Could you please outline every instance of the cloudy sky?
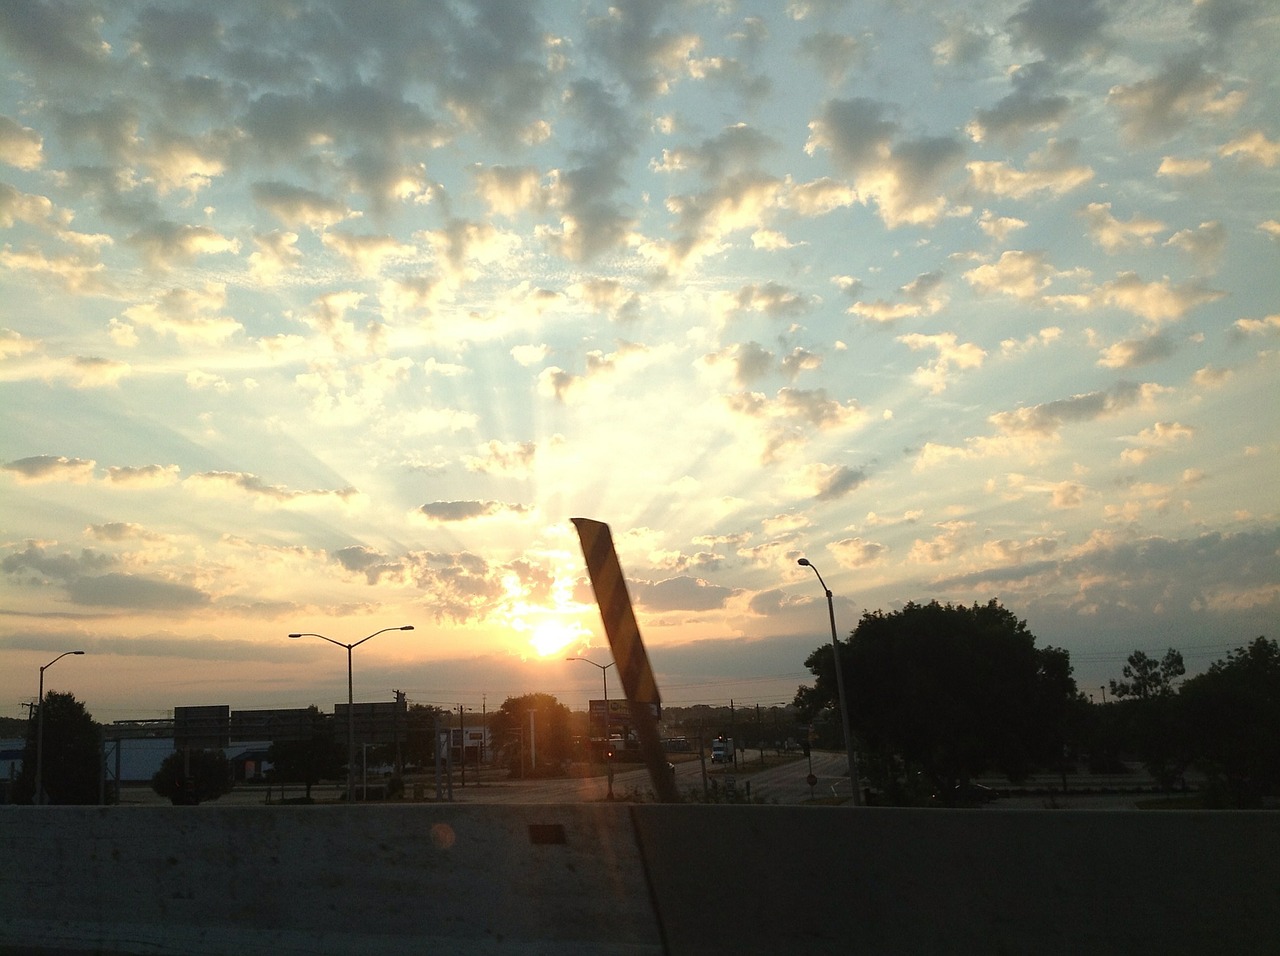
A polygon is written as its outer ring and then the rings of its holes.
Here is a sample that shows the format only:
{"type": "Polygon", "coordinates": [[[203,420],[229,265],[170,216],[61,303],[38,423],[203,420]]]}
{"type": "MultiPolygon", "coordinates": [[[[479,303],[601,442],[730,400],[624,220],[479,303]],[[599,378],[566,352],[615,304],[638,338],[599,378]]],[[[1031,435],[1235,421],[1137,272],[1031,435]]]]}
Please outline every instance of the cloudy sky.
{"type": "Polygon", "coordinates": [[[176,704],[295,707],[346,699],[343,651],[289,631],[318,631],[346,643],[395,625],[355,652],[356,697],[493,708],[510,694],[547,690],[577,708],[599,692],[600,672],[563,658],[609,659],[570,517],[610,523],[665,701],[673,704],[788,701],[807,676],[802,659],[829,636],[823,587],[796,559],[808,555],[833,591],[842,635],[864,610],[930,600],[1003,601],[1043,642],[1069,648],[1083,689],[1096,693],[1134,648],[1181,647],[1194,671],[1279,620],[1280,282],[1280,10],[1266,0],[919,2],[628,0],[624,3],[445,0],[174,2],[15,0],[0,7],[0,693],[6,715],[35,697],[39,666],[67,648],[88,651],[48,672],[48,688],[74,691],[100,720],[162,715],[176,704]]]}

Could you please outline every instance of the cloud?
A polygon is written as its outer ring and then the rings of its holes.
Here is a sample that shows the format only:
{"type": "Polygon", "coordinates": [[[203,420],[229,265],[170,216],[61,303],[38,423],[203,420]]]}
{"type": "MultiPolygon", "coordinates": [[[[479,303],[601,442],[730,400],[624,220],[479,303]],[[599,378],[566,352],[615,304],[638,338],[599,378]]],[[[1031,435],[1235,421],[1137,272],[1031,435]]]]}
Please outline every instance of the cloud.
{"type": "Polygon", "coordinates": [[[50,482],[62,482],[85,483],[93,480],[96,462],[92,460],[43,455],[20,459],[8,462],[3,465],[4,470],[12,473],[19,481],[31,483],[50,482]]]}
{"type": "Polygon", "coordinates": [[[74,293],[104,294],[112,291],[110,281],[106,278],[104,265],[93,251],[80,248],[65,252],[49,252],[33,248],[16,250],[7,245],[0,249],[0,266],[9,271],[30,273],[42,281],[48,279],[74,293]]]}
{"type": "Polygon", "coordinates": [[[38,340],[26,337],[16,331],[6,328],[0,328],[0,360],[8,359],[30,354],[39,351],[42,343],[38,340]]]}
{"type": "Polygon", "coordinates": [[[740,392],[725,396],[723,400],[729,410],[754,424],[760,431],[763,447],[761,460],[766,463],[779,460],[787,449],[807,443],[813,436],[814,431],[832,431],[861,422],[865,414],[857,400],[843,402],[829,397],[825,389],[809,390],[784,387],[772,399],[760,392],[740,392]]]}
{"type": "Polygon", "coordinates": [[[865,46],[857,37],[823,30],[804,36],[800,44],[800,54],[813,62],[830,88],[838,87],[852,70],[858,67],[865,58],[865,46]]]}
{"type": "Polygon", "coordinates": [[[527,514],[531,509],[526,506],[490,501],[447,501],[431,502],[423,505],[414,511],[433,523],[453,523],[498,516],[527,514]]]}
{"type": "Polygon", "coordinates": [[[1137,367],[1153,363],[1169,357],[1176,352],[1176,345],[1165,335],[1157,333],[1148,337],[1118,342],[1104,348],[1097,363],[1100,367],[1120,369],[1137,367]]]}
{"type": "Polygon", "coordinates": [[[1014,47],[1028,47],[1041,53],[1047,60],[1058,63],[1070,63],[1085,57],[1096,57],[1105,51],[1109,42],[1104,31],[1110,18],[1103,0],[1077,0],[1065,4],[1052,0],[1026,0],[1005,23],[1014,47]]]}
{"type": "Polygon", "coordinates": [[[607,14],[589,18],[586,24],[588,50],[607,63],[634,95],[642,99],[668,94],[675,83],[689,75],[691,59],[700,46],[700,38],[695,34],[664,26],[664,3],[638,3],[611,7],[607,14]]]}
{"type": "Polygon", "coordinates": [[[973,522],[954,520],[934,524],[935,528],[939,529],[939,533],[931,539],[915,539],[907,559],[914,563],[933,564],[944,563],[957,555],[968,546],[970,535],[975,526],[973,522]]]}
{"type": "Polygon", "coordinates": [[[254,202],[272,214],[286,226],[293,228],[303,227],[321,230],[351,218],[354,213],[342,201],[325,196],[315,191],[284,182],[266,181],[252,184],[250,192],[254,202]]]}
{"type": "Polygon", "coordinates": [[[194,474],[182,481],[185,486],[199,493],[218,497],[233,496],[246,496],[256,504],[266,506],[283,506],[331,500],[346,504],[352,504],[359,500],[360,494],[355,488],[303,490],[297,490],[278,485],[268,485],[257,476],[249,473],[228,471],[212,471],[194,474]]]}
{"type": "Polygon", "coordinates": [[[513,219],[525,213],[538,213],[546,208],[550,199],[550,192],[541,172],[534,166],[513,166],[497,165],[485,167],[475,165],[468,169],[476,185],[477,194],[485,203],[491,213],[513,219]]]}
{"type": "Polygon", "coordinates": [[[244,329],[238,321],[223,313],[227,305],[226,287],[222,284],[209,282],[198,288],[172,288],[151,302],[128,307],[122,315],[136,326],[148,328],[157,335],[168,335],[195,345],[214,345],[224,342],[244,329]]]}
{"type": "Polygon", "coordinates": [[[537,451],[537,443],[533,441],[504,443],[494,440],[481,447],[479,455],[464,457],[464,463],[468,471],[485,474],[500,475],[521,478],[526,478],[531,475],[537,451]]]}
{"type": "Polygon", "coordinates": [[[1041,620],[1055,619],[1064,633],[1089,625],[1106,628],[1109,636],[1102,646],[1130,647],[1134,645],[1163,648],[1205,633],[1210,620],[1219,620],[1220,633],[1244,636],[1263,632],[1280,610],[1280,590],[1271,571],[1280,541],[1280,528],[1266,527],[1238,533],[1212,532],[1186,538],[1135,535],[1103,531],[1053,561],[982,570],[937,582],[939,587],[995,588],[1032,602],[1027,611],[1041,620]]]}
{"type": "Polygon", "coordinates": [[[1233,328],[1238,332],[1247,335],[1273,334],[1280,333],[1280,312],[1261,319],[1250,319],[1244,318],[1236,320],[1233,324],[1233,328]]]}
{"type": "Polygon", "coordinates": [[[22,126],[9,117],[0,115],[0,161],[22,170],[36,170],[43,164],[43,140],[39,133],[32,129],[22,126]]]}
{"type": "Polygon", "coordinates": [[[52,585],[62,588],[73,604],[146,611],[180,612],[209,605],[210,596],[198,588],[161,578],[107,570],[120,563],[116,557],[85,548],[77,556],[66,552],[53,554],[40,544],[28,543],[23,551],[9,554],[0,563],[0,570],[16,578],[27,587],[42,588],[52,585]]]}
{"type": "Polygon", "coordinates": [[[154,268],[167,270],[179,265],[192,263],[200,256],[225,254],[239,252],[240,240],[224,236],[211,227],[200,225],[189,225],[168,221],[159,221],[148,224],[124,239],[125,244],[139,249],[147,264],[154,268]]]}
{"type": "Polygon", "coordinates": [[[1197,228],[1180,230],[1172,235],[1166,242],[1166,246],[1177,248],[1189,255],[1198,267],[1205,270],[1212,270],[1218,263],[1224,254],[1227,242],[1227,232],[1225,227],[1219,220],[1201,222],[1197,228]]]}
{"type": "Polygon", "coordinates": [[[896,337],[912,351],[934,349],[937,353],[936,358],[916,370],[913,379],[919,384],[926,386],[932,394],[939,394],[946,389],[948,376],[953,369],[970,369],[980,367],[988,354],[975,343],[960,343],[955,333],[942,333],[934,335],[912,333],[896,337]]]}
{"type": "Polygon", "coordinates": [[[888,547],[880,543],[865,540],[859,537],[851,537],[832,542],[828,548],[840,566],[852,569],[858,569],[872,566],[885,560],[889,552],[888,547]]]}
{"type": "Polygon", "coordinates": [[[940,271],[921,274],[898,290],[905,301],[893,302],[881,299],[870,302],[858,300],[846,311],[877,322],[892,322],[904,318],[937,314],[947,304],[948,298],[943,290],[944,276],[940,271]]]}
{"type": "Polygon", "coordinates": [[[1070,107],[1070,99],[1060,94],[1046,94],[1042,91],[1058,80],[1054,72],[1044,61],[1016,67],[1009,76],[1015,90],[989,109],[978,108],[966,130],[972,139],[979,143],[990,140],[1007,144],[1015,144],[1028,133],[1056,128],[1062,123],[1070,107]]]}
{"type": "Polygon", "coordinates": [[[683,575],[655,582],[635,581],[631,582],[631,590],[639,606],[645,610],[655,612],[685,611],[696,612],[715,610],[723,607],[734,592],[731,588],[712,584],[703,579],[683,575]]]}
{"type": "Polygon", "coordinates": [[[1122,132],[1134,143],[1157,142],[1171,136],[1198,116],[1218,117],[1236,112],[1245,101],[1242,91],[1225,91],[1222,78],[1205,70],[1196,53],[1172,60],[1155,76],[1131,85],[1116,85],[1110,90],[1107,100],[1120,114],[1122,132]]]}
{"type": "Polygon", "coordinates": [[[31,3],[12,7],[0,21],[0,35],[12,51],[32,65],[53,75],[87,75],[92,77],[104,63],[109,47],[100,34],[101,18],[92,10],[67,4],[31,3]]]}
{"type": "Polygon", "coordinates": [[[1025,170],[1019,170],[1004,161],[973,161],[966,165],[970,178],[970,187],[978,192],[1016,200],[1033,198],[1039,194],[1061,195],[1081,187],[1093,179],[1095,171],[1089,166],[1074,161],[1080,147],[1077,140],[1050,140],[1045,148],[1031,154],[1025,170]]]}
{"type": "Polygon", "coordinates": [[[1158,220],[1142,217],[1136,214],[1123,223],[1111,214],[1111,203],[1095,203],[1088,204],[1082,211],[1090,237],[1109,253],[1115,253],[1134,245],[1151,245],[1154,241],[1154,236],[1166,228],[1164,224],[1158,220]]]}
{"type": "Polygon", "coordinates": [[[1176,422],[1157,422],[1148,428],[1144,429],[1137,435],[1127,439],[1131,446],[1121,453],[1121,458],[1124,462],[1136,465],[1145,462],[1160,449],[1169,447],[1176,443],[1191,441],[1195,435],[1195,428],[1176,422]]]}
{"type": "Polygon", "coordinates": [[[1176,283],[1166,277],[1156,281],[1146,281],[1133,272],[1125,272],[1098,287],[1092,296],[1095,302],[1119,308],[1145,319],[1153,326],[1182,319],[1192,308],[1224,298],[1225,292],[1208,288],[1204,281],[1198,278],[1176,283]]]}
{"type": "Polygon", "coordinates": [[[831,501],[838,500],[859,487],[869,479],[864,468],[855,469],[845,465],[835,466],[814,465],[807,469],[806,477],[812,486],[814,499],[820,501],[831,501]]]}
{"type": "Polygon", "coordinates": [[[69,599],[76,604],[146,611],[178,612],[203,607],[210,603],[210,596],[197,588],[156,578],[123,573],[110,573],[102,575],[80,577],[68,582],[66,588],[69,599]]]}
{"type": "Polygon", "coordinates": [[[1157,170],[1157,175],[1174,178],[1186,178],[1206,175],[1212,168],[1212,161],[1205,159],[1164,156],[1157,170]]]}
{"type": "Polygon", "coordinates": [[[946,198],[937,192],[952,172],[961,166],[965,149],[958,140],[944,136],[924,137],[893,143],[900,124],[885,118],[885,106],[867,98],[837,99],[826,101],[818,118],[809,123],[810,135],[804,149],[812,156],[820,150],[829,151],[836,166],[851,177],[862,200],[874,199],[884,223],[891,228],[907,224],[932,224],[939,220],[947,208],[946,198]]]}
{"type": "Polygon", "coordinates": [[[933,45],[931,49],[935,65],[941,66],[960,67],[979,63],[989,51],[993,38],[991,32],[974,24],[967,16],[951,16],[945,20],[945,29],[943,38],[933,45]]]}
{"type": "Polygon", "coordinates": [[[1107,390],[1075,395],[1068,398],[993,414],[989,419],[1002,433],[1013,435],[1033,435],[1041,438],[1055,436],[1064,425],[1090,421],[1115,414],[1140,402],[1144,396],[1144,387],[1131,383],[1120,383],[1107,390]]]}
{"type": "Polygon", "coordinates": [[[1014,232],[1027,227],[1028,223],[1020,218],[1005,216],[997,216],[989,210],[983,210],[978,222],[979,228],[988,236],[998,242],[1002,242],[1014,232]]]}
{"type": "Polygon", "coordinates": [[[1218,151],[1221,157],[1237,157],[1267,168],[1275,166],[1280,160],[1280,142],[1269,140],[1260,130],[1250,130],[1224,144],[1218,151]]]}
{"type": "Polygon", "coordinates": [[[981,293],[997,292],[1027,300],[1038,298],[1058,273],[1048,262],[1043,252],[1033,251],[1008,250],[1004,252],[995,263],[986,263],[964,273],[962,277],[981,293]]]}
{"type": "Polygon", "coordinates": [[[415,251],[413,246],[390,235],[354,234],[335,229],[324,232],[320,239],[325,246],[345,258],[361,274],[367,276],[378,276],[384,262],[391,259],[411,257],[415,251]]]}
{"type": "Polygon", "coordinates": [[[112,466],[107,469],[107,480],[110,484],[128,488],[153,488],[171,485],[179,481],[180,471],[179,465],[162,465],[152,464],[138,467],[128,466],[112,466]]]}

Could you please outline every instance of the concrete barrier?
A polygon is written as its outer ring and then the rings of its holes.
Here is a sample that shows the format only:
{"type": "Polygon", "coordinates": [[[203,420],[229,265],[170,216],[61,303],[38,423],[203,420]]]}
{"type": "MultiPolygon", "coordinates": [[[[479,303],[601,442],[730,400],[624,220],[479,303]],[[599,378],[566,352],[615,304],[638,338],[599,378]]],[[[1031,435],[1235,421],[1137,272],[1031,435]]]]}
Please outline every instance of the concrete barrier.
{"type": "Polygon", "coordinates": [[[482,806],[206,807],[185,808],[4,808],[0,820],[0,950],[14,953],[205,954],[378,954],[492,953],[656,954],[662,946],[632,827],[625,806],[486,807],[482,806]]]}
{"type": "Polygon", "coordinates": [[[1250,813],[850,809],[842,807],[593,805],[118,808],[0,807],[0,953],[211,954],[378,953],[718,954],[857,953],[1275,953],[1280,936],[1280,813],[1250,813]]]}
{"type": "Polygon", "coordinates": [[[1280,952],[1280,814],[1239,812],[976,810],[646,806],[633,815],[669,954],[871,953],[876,954],[1158,954],[1207,952],[1269,954],[1280,952]]]}

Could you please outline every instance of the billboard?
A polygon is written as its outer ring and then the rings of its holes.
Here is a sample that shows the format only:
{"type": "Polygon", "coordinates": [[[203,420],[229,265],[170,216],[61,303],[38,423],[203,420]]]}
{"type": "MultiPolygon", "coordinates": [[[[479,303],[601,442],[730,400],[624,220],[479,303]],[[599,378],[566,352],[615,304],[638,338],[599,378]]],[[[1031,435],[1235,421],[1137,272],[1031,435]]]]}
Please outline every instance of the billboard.
{"type": "MultiPolygon", "coordinates": [[[[609,733],[623,733],[632,727],[634,718],[631,703],[625,699],[611,699],[607,700],[589,700],[589,721],[593,735],[604,736],[599,732],[604,725],[607,704],[608,724],[609,733]]],[[[654,702],[635,705],[647,709],[655,720],[661,719],[661,704],[654,702]]]]}
{"type": "Polygon", "coordinates": [[[307,740],[314,736],[314,721],[325,718],[307,708],[281,709],[239,710],[230,713],[230,739],[236,741],[268,741],[307,740]]]}
{"type": "MultiPolygon", "coordinates": [[[[405,738],[404,716],[406,709],[404,702],[381,702],[355,703],[352,707],[355,740],[359,742],[374,744],[389,744],[405,738]]],[[[346,703],[334,704],[335,730],[344,732],[347,725],[349,708],[346,703]]]]}
{"type": "Polygon", "coordinates": [[[175,707],[173,729],[175,749],[193,748],[204,749],[224,748],[229,746],[230,720],[230,710],[229,705],[175,707]]]}

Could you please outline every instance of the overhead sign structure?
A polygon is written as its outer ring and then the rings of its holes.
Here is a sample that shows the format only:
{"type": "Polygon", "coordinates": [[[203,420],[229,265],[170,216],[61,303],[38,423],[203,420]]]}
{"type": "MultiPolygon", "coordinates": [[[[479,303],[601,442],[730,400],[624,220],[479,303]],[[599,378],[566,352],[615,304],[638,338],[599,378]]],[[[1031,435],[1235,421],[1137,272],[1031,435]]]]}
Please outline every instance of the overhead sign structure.
{"type": "Polygon", "coordinates": [[[660,696],[639,630],[608,525],[591,519],[574,518],[588,571],[619,676],[629,705],[634,726],[656,795],[661,802],[679,802],[679,796],[663,752],[656,719],[649,705],[660,707],[660,696]]]}

